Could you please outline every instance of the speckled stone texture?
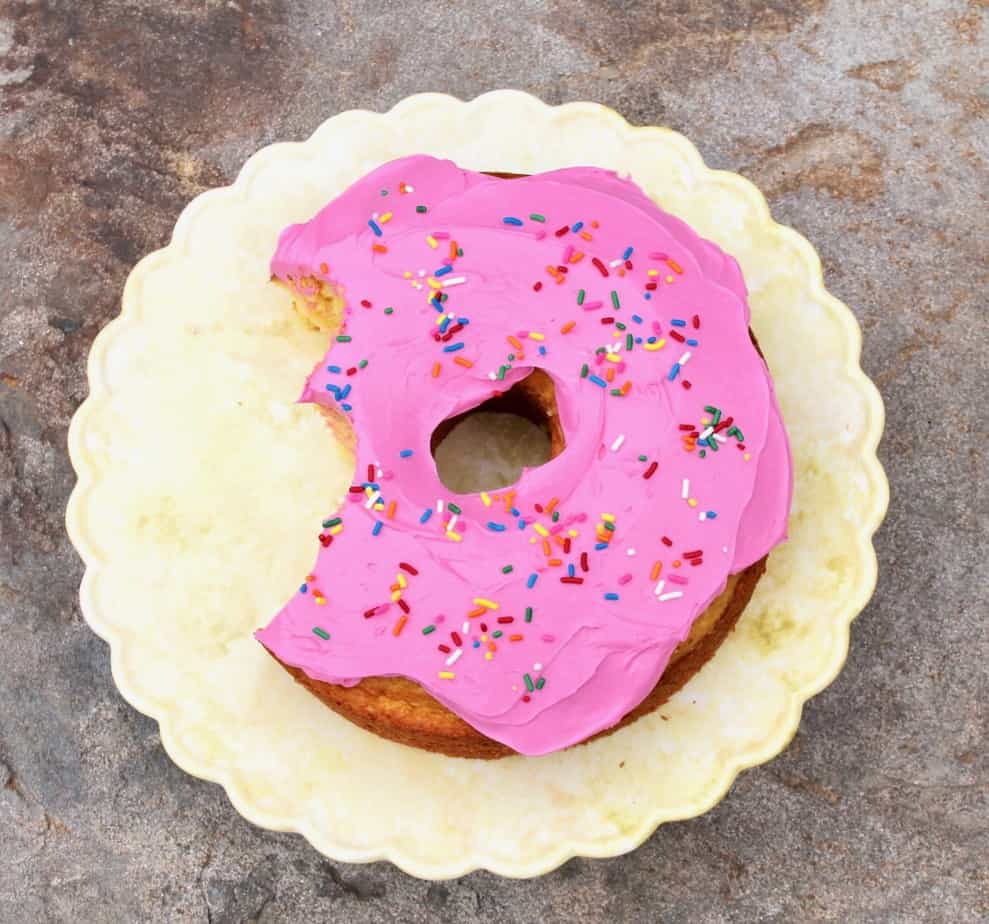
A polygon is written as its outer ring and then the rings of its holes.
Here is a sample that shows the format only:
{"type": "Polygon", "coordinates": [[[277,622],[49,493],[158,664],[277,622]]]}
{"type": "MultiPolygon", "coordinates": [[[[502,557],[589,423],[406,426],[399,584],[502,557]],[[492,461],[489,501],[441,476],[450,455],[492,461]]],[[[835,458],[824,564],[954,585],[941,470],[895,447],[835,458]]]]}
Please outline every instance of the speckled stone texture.
{"type": "Polygon", "coordinates": [[[396,4],[310,0],[34,0],[0,0],[0,700],[0,922],[244,921],[984,921],[989,915],[989,834],[986,468],[987,293],[987,0],[720,0],[671,3],[519,2],[396,4]],[[849,661],[837,682],[810,703],[792,747],[769,765],[744,773],[723,803],[703,818],[664,827],[635,853],[609,861],[575,860],[537,882],[514,882],[480,872],[446,884],[415,881],[385,863],[358,867],[324,861],[300,837],[260,831],[238,817],[219,788],[184,775],[164,755],[154,723],[124,704],[111,681],[107,648],[83,624],[75,597],[82,569],[64,533],[62,513],[74,480],[65,449],[68,420],[86,393],[85,358],[95,333],[116,313],[125,276],[141,255],[163,245],[182,206],[199,191],[231,181],[247,155],[271,141],[305,138],[327,115],[352,107],[387,108],[412,91],[444,90],[466,97],[503,85],[528,89],[552,103],[587,98],[615,107],[636,123],[669,125],[689,135],[711,165],[743,172],[764,189],[777,219],[801,230],[822,254],[829,289],[849,304],[864,328],[863,365],[884,393],[890,422],[881,452],[894,492],[889,516],[877,539],[881,571],[876,597],[854,626],[849,661]]]}

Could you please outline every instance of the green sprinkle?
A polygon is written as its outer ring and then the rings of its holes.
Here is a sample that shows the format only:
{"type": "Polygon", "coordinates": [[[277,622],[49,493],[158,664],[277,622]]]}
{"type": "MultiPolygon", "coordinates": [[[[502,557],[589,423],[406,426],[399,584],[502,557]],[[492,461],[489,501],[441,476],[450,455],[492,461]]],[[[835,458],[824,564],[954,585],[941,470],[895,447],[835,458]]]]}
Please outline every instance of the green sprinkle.
{"type": "Polygon", "coordinates": [[[577,294],[577,304],[581,306],[584,302],[586,293],[584,289],[580,289],[577,294]]]}
{"type": "Polygon", "coordinates": [[[342,521],[340,517],[335,517],[331,519],[324,520],[322,524],[323,528],[331,528],[341,523],[342,521]]]}
{"type": "Polygon", "coordinates": [[[708,447],[711,451],[715,452],[719,451],[717,441],[712,438],[708,441],[708,447]]]}
{"type": "Polygon", "coordinates": [[[422,630],[422,635],[428,635],[436,630],[436,625],[426,625],[422,630]]]}
{"type": "Polygon", "coordinates": [[[516,358],[516,357],[514,353],[509,353],[511,354],[508,354],[507,358],[509,362],[514,362],[516,358]]]}
{"type": "Polygon", "coordinates": [[[528,673],[524,673],[524,681],[527,689],[530,693],[534,691],[535,687],[531,677],[528,673]]]}
{"type": "Polygon", "coordinates": [[[425,205],[417,205],[415,209],[417,213],[423,214],[429,211],[425,205]]]}
{"type": "Polygon", "coordinates": [[[458,247],[456,252],[458,257],[462,257],[464,254],[463,248],[462,247],[458,247]]]}
{"type": "Polygon", "coordinates": [[[335,340],[342,343],[351,342],[353,338],[349,335],[338,335],[335,340]]]}
{"type": "Polygon", "coordinates": [[[604,521],[603,524],[606,530],[614,532],[615,530],[615,524],[609,521],[604,521]]]}
{"type": "Polygon", "coordinates": [[[545,216],[541,214],[537,213],[530,213],[529,218],[531,220],[539,222],[545,222],[546,220],[545,216]]]}
{"type": "Polygon", "coordinates": [[[638,461],[642,462],[646,462],[648,458],[646,455],[644,455],[640,454],[638,457],[638,461]]]}
{"type": "Polygon", "coordinates": [[[504,565],[501,570],[503,574],[507,574],[511,573],[514,569],[512,565],[504,565]]]}
{"type": "Polygon", "coordinates": [[[553,512],[551,518],[554,523],[558,521],[560,517],[560,513],[558,510],[553,512]]]}
{"type": "Polygon", "coordinates": [[[368,363],[368,359],[361,359],[358,364],[358,368],[362,369],[367,367],[368,363]]]}
{"type": "Polygon", "coordinates": [[[611,395],[619,397],[623,397],[623,392],[619,389],[615,388],[610,390],[611,395]]]}
{"type": "Polygon", "coordinates": [[[525,617],[524,615],[525,622],[530,623],[532,622],[533,614],[533,610],[531,606],[525,607],[525,617]]]}
{"type": "Polygon", "coordinates": [[[722,415],[721,409],[715,409],[714,416],[712,420],[712,425],[716,425],[720,422],[722,415]]]}
{"type": "Polygon", "coordinates": [[[458,515],[462,513],[461,508],[456,504],[452,502],[448,502],[447,506],[449,510],[458,515]]]}
{"type": "Polygon", "coordinates": [[[580,377],[585,379],[589,373],[589,367],[586,363],[581,366],[580,377]]]}
{"type": "Polygon", "coordinates": [[[734,426],[736,432],[736,436],[739,442],[744,442],[745,438],[741,430],[734,426]]]}
{"type": "Polygon", "coordinates": [[[626,335],[626,351],[632,351],[634,344],[634,336],[630,333],[626,335]]]}
{"type": "Polygon", "coordinates": [[[507,370],[508,372],[509,366],[503,365],[499,367],[497,375],[497,380],[504,380],[507,370]]]}
{"type": "Polygon", "coordinates": [[[620,303],[618,294],[616,290],[611,290],[611,297],[612,303],[615,309],[620,309],[620,303]]]}
{"type": "Polygon", "coordinates": [[[624,323],[620,322],[616,322],[615,327],[619,330],[623,331],[626,330],[626,326],[624,323]]]}
{"type": "Polygon", "coordinates": [[[706,456],[706,450],[702,449],[699,453],[700,458],[705,458],[706,456]]]}
{"type": "Polygon", "coordinates": [[[392,307],[387,307],[383,310],[385,315],[390,315],[394,313],[394,308],[392,307]]]}
{"type": "Polygon", "coordinates": [[[324,640],[330,640],[330,634],[320,627],[316,626],[318,627],[313,627],[312,632],[317,636],[324,640]]]}
{"type": "Polygon", "coordinates": [[[541,690],[545,686],[546,682],[545,677],[540,677],[538,681],[536,682],[535,686],[537,690],[541,690]]]}
{"type": "Polygon", "coordinates": [[[497,639],[502,637],[503,633],[501,630],[497,630],[492,633],[492,637],[497,639]]]}
{"type": "Polygon", "coordinates": [[[718,408],[711,406],[704,406],[704,411],[708,413],[713,414],[717,412],[718,408]]]}

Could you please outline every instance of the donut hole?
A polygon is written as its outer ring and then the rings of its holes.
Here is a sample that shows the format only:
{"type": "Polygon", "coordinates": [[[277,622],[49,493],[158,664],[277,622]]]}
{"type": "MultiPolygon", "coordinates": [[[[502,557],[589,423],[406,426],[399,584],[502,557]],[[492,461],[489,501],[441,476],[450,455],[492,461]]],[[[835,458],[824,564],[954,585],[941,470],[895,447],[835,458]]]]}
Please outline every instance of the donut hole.
{"type": "Polygon", "coordinates": [[[441,422],[432,433],[430,446],[440,480],[447,488],[459,495],[504,488],[517,482],[524,468],[534,468],[546,463],[564,451],[565,443],[558,415],[553,379],[542,370],[536,369],[505,392],[495,395],[476,407],[441,422]]]}

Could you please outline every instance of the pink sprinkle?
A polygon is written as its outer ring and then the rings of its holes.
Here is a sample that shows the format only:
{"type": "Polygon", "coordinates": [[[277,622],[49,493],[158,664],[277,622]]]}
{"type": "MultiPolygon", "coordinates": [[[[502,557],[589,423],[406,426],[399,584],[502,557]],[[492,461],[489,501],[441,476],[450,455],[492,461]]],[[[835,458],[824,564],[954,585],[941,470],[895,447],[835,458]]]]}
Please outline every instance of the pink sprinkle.
{"type": "Polygon", "coordinates": [[[600,365],[604,363],[605,355],[604,353],[595,353],[595,364],[600,365]]]}
{"type": "Polygon", "coordinates": [[[652,252],[648,255],[650,259],[659,260],[664,260],[664,261],[668,259],[668,255],[664,253],[660,252],[652,252]]]}
{"type": "Polygon", "coordinates": [[[542,641],[548,643],[553,643],[555,640],[555,636],[550,634],[544,634],[540,637],[542,641]]]}
{"type": "Polygon", "coordinates": [[[448,266],[452,266],[453,264],[453,259],[449,257],[446,257],[442,262],[442,264],[448,266]]]}
{"type": "Polygon", "coordinates": [[[618,585],[624,585],[630,582],[633,578],[632,574],[628,573],[618,579],[618,585]]]}
{"type": "Polygon", "coordinates": [[[563,253],[561,260],[562,263],[567,263],[574,252],[574,248],[572,244],[568,244],[563,253]]]}
{"type": "Polygon", "coordinates": [[[604,303],[600,300],[596,300],[592,301],[585,301],[581,307],[586,311],[595,310],[601,308],[604,303]]]}
{"type": "Polygon", "coordinates": [[[435,624],[439,625],[444,623],[446,618],[444,614],[438,614],[435,619],[435,624]]]}
{"type": "Polygon", "coordinates": [[[626,364],[623,360],[616,365],[616,372],[620,374],[624,372],[626,368],[626,364]]]}
{"type": "Polygon", "coordinates": [[[348,493],[347,498],[351,503],[363,501],[366,499],[365,495],[362,493],[348,493]]]}
{"type": "Polygon", "coordinates": [[[562,524],[557,523],[549,529],[550,534],[553,535],[558,534],[563,528],[562,524]]]}
{"type": "Polygon", "coordinates": [[[543,240],[546,236],[546,232],[540,229],[536,231],[535,236],[537,240],[543,240]]]}
{"type": "Polygon", "coordinates": [[[672,583],[677,584],[685,585],[689,583],[688,579],[685,578],[678,574],[672,573],[667,576],[667,580],[672,583]]]}
{"type": "Polygon", "coordinates": [[[450,234],[447,232],[433,232],[432,235],[435,239],[440,240],[447,240],[450,238],[450,234]]]}
{"type": "Polygon", "coordinates": [[[654,320],[652,324],[653,331],[658,334],[662,334],[662,328],[658,321],[654,320]]]}

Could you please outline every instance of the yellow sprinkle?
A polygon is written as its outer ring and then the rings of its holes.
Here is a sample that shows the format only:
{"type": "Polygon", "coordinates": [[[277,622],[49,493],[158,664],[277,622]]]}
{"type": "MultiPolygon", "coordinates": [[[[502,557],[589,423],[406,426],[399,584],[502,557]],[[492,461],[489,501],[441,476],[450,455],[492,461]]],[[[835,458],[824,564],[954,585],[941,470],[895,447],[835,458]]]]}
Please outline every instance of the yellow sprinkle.
{"type": "Polygon", "coordinates": [[[403,574],[400,571],[396,576],[396,581],[400,588],[405,588],[409,585],[403,574]]]}
{"type": "Polygon", "coordinates": [[[338,524],[330,529],[329,532],[330,535],[335,535],[343,530],[343,523],[338,524]]]}
{"type": "Polygon", "coordinates": [[[500,605],[486,598],[474,598],[473,603],[477,606],[481,606],[493,610],[497,610],[500,605]]]}
{"type": "Polygon", "coordinates": [[[647,342],[642,345],[646,351],[654,351],[658,350],[662,348],[666,345],[666,339],[664,338],[652,343],[647,342]]]}
{"type": "Polygon", "coordinates": [[[549,531],[545,527],[538,523],[535,523],[534,526],[535,531],[541,536],[549,536],[549,531]]]}
{"type": "Polygon", "coordinates": [[[579,534],[577,530],[573,529],[569,529],[568,531],[568,535],[572,538],[576,538],[579,534]]]}
{"type": "Polygon", "coordinates": [[[374,509],[377,510],[385,510],[384,503],[380,501],[376,503],[375,502],[374,509]]]}
{"type": "Polygon", "coordinates": [[[622,362],[622,358],[620,355],[612,354],[607,354],[606,356],[607,360],[613,363],[618,363],[622,362]]]}
{"type": "Polygon", "coordinates": [[[426,241],[432,249],[436,249],[438,246],[438,241],[431,235],[426,235],[426,241]]]}
{"type": "Polygon", "coordinates": [[[487,635],[482,633],[481,638],[481,642],[487,642],[488,640],[487,635]]]}
{"type": "Polygon", "coordinates": [[[410,271],[406,271],[404,272],[403,273],[403,278],[408,279],[412,278],[412,274],[410,271]]]}
{"type": "Polygon", "coordinates": [[[392,602],[397,602],[401,597],[401,592],[399,589],[398,591],[394,591],[391,595],[392,602]]]}
{"type": "Polygon", "coordinates": [[[455,678],[455,673],[448,671],[440,671],[438,674],[439,678],[442,679],[451,680],[455,678]]]}
{"type": "Polygon", "coordinates": [[[671,284],[675,281],[673,276],[668,276],[666,277],[665,278],[665,282],[669,284],[671,284]]]}
{"type": "Polygon", "coordinates": [[[692,498],[688,499],[688,504],[691,508],[696,507],[698,502],[695,498],[692,498]]]}
{"type": "Polygon", "coordinates": [[[745,461],[749,461],[751,457],[749,453],[745,452],[747,453],[743,453],[743,457],[745,461]]]}
{"type": "Polygon", "coordinates": [[[458,542],[462,541],[462,535],[451,531],[447,531],[446,534],[447,538],[458,542]]]}
{"type": "Polygon", "coordinates": [[[704,417],[701,420],[701,424],[706,427],[706,426],[710,424],[710,418],[704,417]]]}
{"type": "Polygon", "coordinates": [[[529,332],[529,338],[537,341],[541,341],[545,340],[545,335],[535,332],[529,332]]]}
{"type": "Polygon", "coordinates": [[[490,507],[492,502],[490,497],[486,492],[482,491],[480,494],[481,499],[485,506],[490,507]]]}
{"type": "Polygon", "coordinates": [[[607,513],[602,513],[600,518],[606,522],[614,523],[616,518],[613,514],[607,513]]]}
{"type": "Polygon", "coordinates": [[[386,212],[379,216],[377,220],[379,224],[384,224],[390,221],[393,216],[393,212],[386,212]]]}
{"type": "Polygon", "coordinates": [[[659,276],[660,271],[656,269],[649,269],[646,276],[653,277],[659,276]]]}
{"type": "Polygon", "coordinates": [[[433,289],[441,289],[441,282],[434,277],[430,276],[431,277],[427,277],[427,284],[433,289]]]}
{"type": "Polygon", "coordinates": [[[493,659],[493,653],[490,651],[486,652],[485,653],[485,660],[489,661],[493,659]]]}

